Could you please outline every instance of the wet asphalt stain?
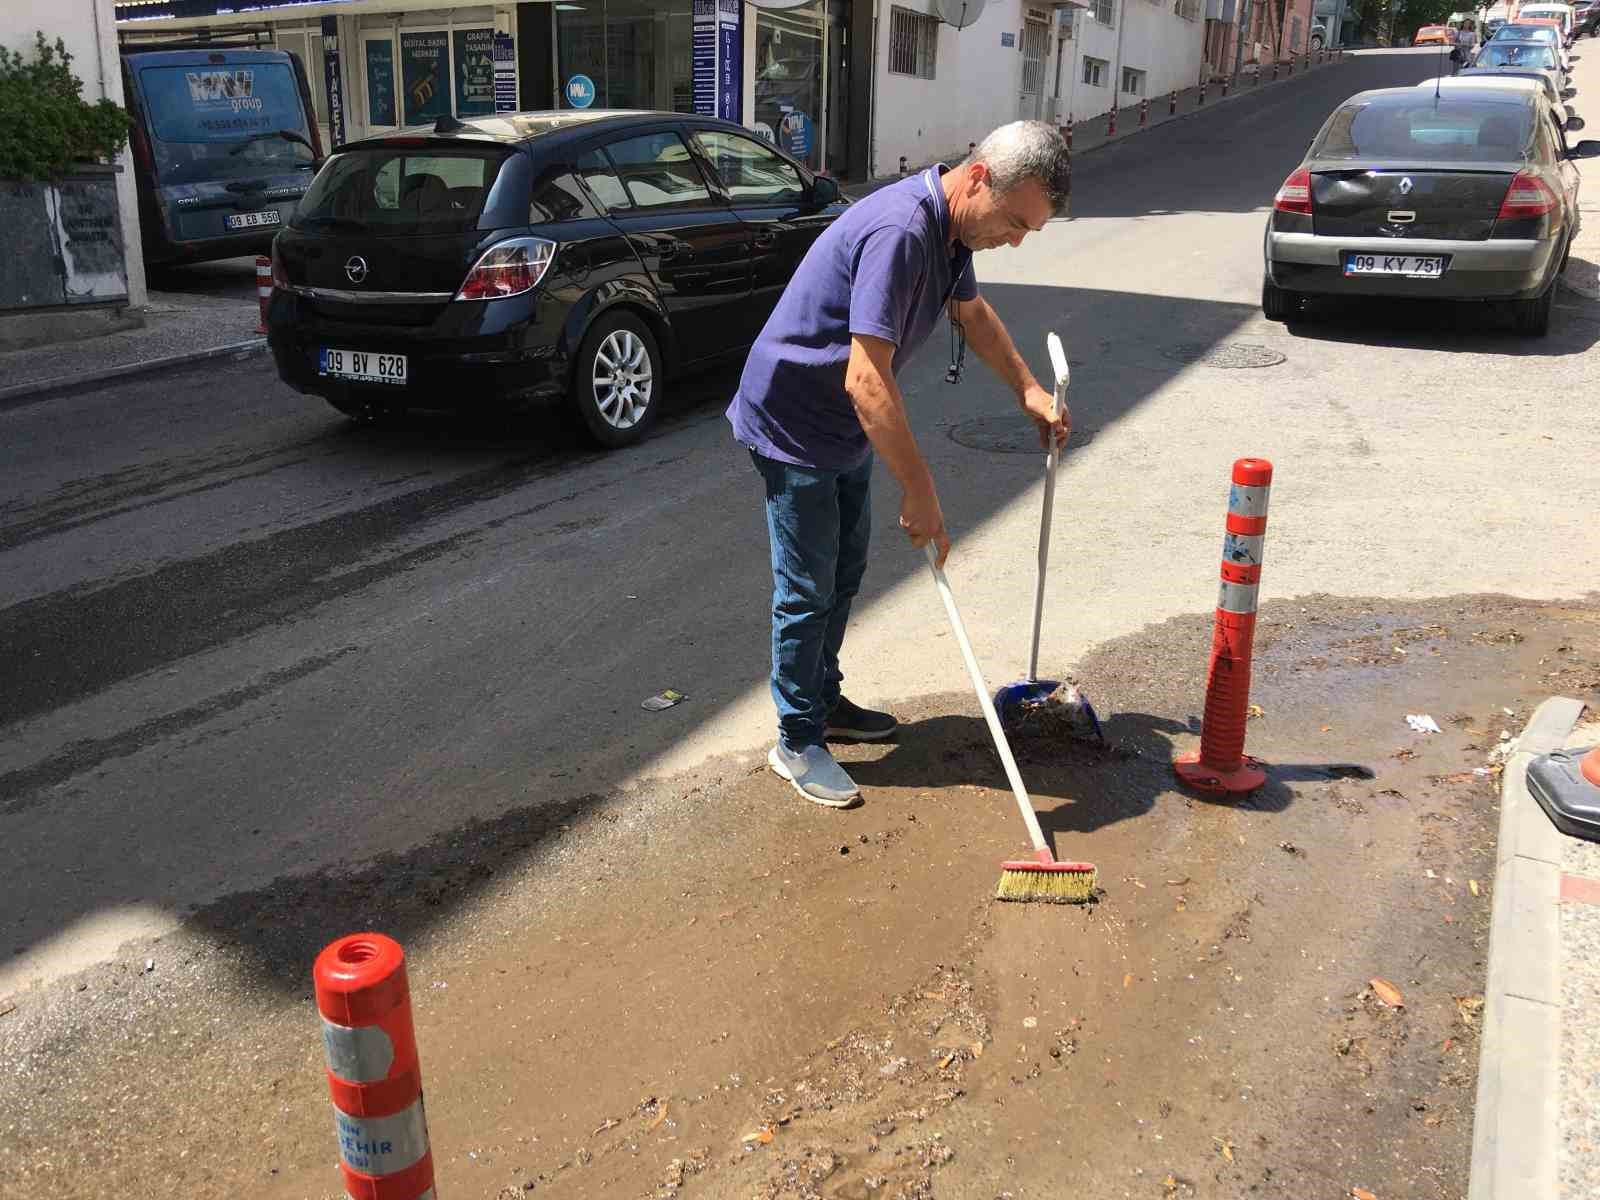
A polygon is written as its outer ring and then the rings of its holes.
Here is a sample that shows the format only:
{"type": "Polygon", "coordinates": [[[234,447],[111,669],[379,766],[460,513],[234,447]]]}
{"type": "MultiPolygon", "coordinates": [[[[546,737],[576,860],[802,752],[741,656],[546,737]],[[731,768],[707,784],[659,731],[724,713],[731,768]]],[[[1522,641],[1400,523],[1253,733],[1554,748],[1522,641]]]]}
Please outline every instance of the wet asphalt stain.
{"type": "Polygon", "coordinates": [[[311,456],[280,458],[286,447],[207,464],[198,468],[166,475],[161,469],[171,464],[159,463],[100,477],[79,493],[86,497],[0,530],[0,553],[103,520],[110,519],[183,498],[195,496],[312,461],[311,456]],[[238,468],[275,458],[280,460],[254,470],[242,470],[238,468]],[[202,478],[207,481],[172,490],[174,486],[202,478]]]}
{"type": "Polygon", "coordinates": [[[359,649],[353,645],[267,673],[256,682],[214,695],[202,702],[146,721],[108,737],[83,739],[68,743],[56,753],[28,767],[0,774],[0,815],[14,815],[47,802],[46,790],[76,775],[111,760],[132,755],[153,744],[206,723],[320,671],[359,649]]]}
{"type": "Polygon", "coordinates": [[[428,524],[585,463],[584,459],[554,461],[542,454],[473,471],[455,479],[191,559],[164,564],[150,573],[105,584],[74,587],[0,610],[0,661],[8,662],[8,686],[0,696],[0,728],[70,704],[130,678],[300,618],[323,605],[460,550],[490,528],[623,482],[619,479],[591,483],[515,513],[399,553],[381,556],[384,547],[428,524]]]}

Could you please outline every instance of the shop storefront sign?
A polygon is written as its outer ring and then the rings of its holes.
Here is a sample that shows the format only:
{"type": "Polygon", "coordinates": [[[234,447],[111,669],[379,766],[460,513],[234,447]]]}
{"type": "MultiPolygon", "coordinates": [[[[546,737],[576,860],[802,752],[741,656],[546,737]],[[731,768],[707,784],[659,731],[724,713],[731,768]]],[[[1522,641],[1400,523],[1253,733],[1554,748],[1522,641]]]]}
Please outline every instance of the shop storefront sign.
{"type": "Polygon", "coordinates": [[[739,122],[742,108],[742,43],[739,0],[694,0],[691,42],[691,87],[694,112],[739,122]]]}
{"type": "Polygon", "coordinates": [[[337,18],[324,17],[321,24],[324,66],[330,141],[332,147],[338,147],[346,141],[346,130],[342,91],[342,79],[337,32],[337,18]]]}
{"type": "Polygon", "coordinates": [[[394,83],[394,49],[392,41],[386,40],[366,40],[365,47],[366,82],[368,97],[368,124],[375,127],[392,127],[398,124],[394,83]]]}
{"type": "Polygon", "coordinates": [[[567,102],[573,107],[583,109],[589,107],[595,102],[596,90],[593,80],[585,74],[575,74],[568,79],[564,89],[567,102]]]}
{"type": "Polygon", "coordinates": [[[444,32],[402,32],[400,38],[401,74],[405,124],[414,125],[430,122],[448,113],[450,100],[448,73],[448,34],[444,32]]]}
{"type": "Polygon", "coordinates": [[[494,106],[497,113],[516,112],[518,107],[517,86],[515,60],[515,39],[509,35],[496,32],[494,36],[493,56],[494,60],[494,106]]]}
{"type": "Polygon", "coordinates": [[[808,115],[796,109],[792,109],[784,115],[779,125],[778,134],[778,143],[785,151],[804,162],[809,161],[813,147],[814,133],[814,125],[808,115]]]}
{"type": "Polygon", "coordinates": [[[454,30],[454,77],[456,112],[458,116],[480,115],[495,112],[495,91],[494,32],[492,27],[454,30]]]}

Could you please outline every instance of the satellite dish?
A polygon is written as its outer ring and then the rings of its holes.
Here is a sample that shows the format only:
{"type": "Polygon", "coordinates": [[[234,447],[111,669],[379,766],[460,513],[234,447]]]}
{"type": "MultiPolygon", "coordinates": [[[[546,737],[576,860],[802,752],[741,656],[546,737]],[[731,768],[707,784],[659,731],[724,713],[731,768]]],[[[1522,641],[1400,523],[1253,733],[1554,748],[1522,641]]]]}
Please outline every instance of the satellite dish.
{"type": "Polygon", "coordinates": [[[987,0],[934,0],[935,9],[942,20],[959,30],[975,23],[983,12],[987,0]]]}

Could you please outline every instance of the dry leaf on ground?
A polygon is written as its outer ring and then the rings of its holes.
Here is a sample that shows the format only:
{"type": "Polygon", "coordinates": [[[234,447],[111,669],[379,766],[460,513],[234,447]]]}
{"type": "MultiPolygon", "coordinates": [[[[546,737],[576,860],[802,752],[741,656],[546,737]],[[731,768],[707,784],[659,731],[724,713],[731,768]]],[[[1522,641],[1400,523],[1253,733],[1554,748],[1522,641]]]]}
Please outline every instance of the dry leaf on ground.
{"type": "Polygon", "coordinates": [[[661,1126],[667,1120],[668,1114],[668,1106],[664,1102],[660,1107],[659,1111],[652,1121],[647,1126],[647,1132],[653,1132],[661,1126]]]}
{"type": "Polygon", "coordinates": [[[1377,1200],[1376,1195],[1368,1190],[1357,1187],[1352,1187],[1350,1193],[1354,1200],[1377,1200]]]}
{"type": "Polygon", "coordinates": [[[1123,982],[1123,986],[1125,989],[1131,987],[1133,980],[1133,976],[1130,974],[1125,974],[1123,982]]]}
{"type": "Polygon", "coordinates": [[[1217,1145],[1219,1152],[1224,1159],[1230,1163],[1234,1161],[1234,1148],[1233,1143],[1223,1138],[1214,1136],[1214,1141],[1217,1145]]]}
{"type": "Polygon", "coordinates": [[[745,1143],[758,1143],[763,1145],[770,1144],[774,1138],[773,1130],[768,1126],[744,1135],[740,1140],[745,1143]]]}
{"type": "Polygon", "coordinates": [[[1469,880],[1469,888],[1473,896],[1476,897],[1480,895],[1480,887],[1478,883],[1475,879],[1469,880]]]}
{"type": "Polygon", "coordinates": [[[1370,979],[1370,985],[1377,996],[1385,1005],[1395,1008],[1404,1008],[1404,1001],[1401,992],[1389,981],[1379,978],[1370,979]]]}
{"type": "Polygon", "coordinates": [[[1249,718],[1262,718],[1265,714],[1263,708],[1256,704],[1249,704],[1247,711],[1249,718]]]}

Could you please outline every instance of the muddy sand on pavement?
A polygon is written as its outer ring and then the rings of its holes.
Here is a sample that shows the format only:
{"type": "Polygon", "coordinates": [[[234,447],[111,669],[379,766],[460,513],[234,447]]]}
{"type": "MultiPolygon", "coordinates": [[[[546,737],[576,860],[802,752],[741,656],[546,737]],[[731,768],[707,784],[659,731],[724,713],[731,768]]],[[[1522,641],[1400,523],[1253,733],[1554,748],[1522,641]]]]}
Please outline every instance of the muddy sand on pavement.
{"type": "Polygon", "coordinates": [[[1022,827],[972,697],[958,693],[906,703],[897,744],[840,748],[869,800],[843,814],[805,805],[751,755],[623,797],[528,795],[526,805],[398,857],[224,899],[163,940],[127,946],[118,961],[0,1003],[0,1192],[7,1196],[335,1197],[341,1193],[308,971],[317,949],[342,932],[380,928],[406,943],[441,1197],[1339,1197],[1358,1186],[1381,1198],[1465,1197],[1491,887],[1500,746],[1546,695],[1600,693],[1600,603],[1540,604],[1490,596],[1400,603],[1316,596],[1266,605],[1259,628],[1248,750],[1271,764],[1268,786],[1243,801],[1222,803],[1175,789],[1169,759],[1194,747],[1212,617],[1197,613],[1099,647],[1073,671],[1106,718],[1107,748],[1079,745],[1045,729],[1017,743],[1020,765],[1060,855],[1097,861],[1102,894],[1089,906],[999,905],[991,900],[999,860],[1026,848],[1022,827]],[[1432,715],[1441,733],[1413,733],[1406,714],[1432,715]]]}

